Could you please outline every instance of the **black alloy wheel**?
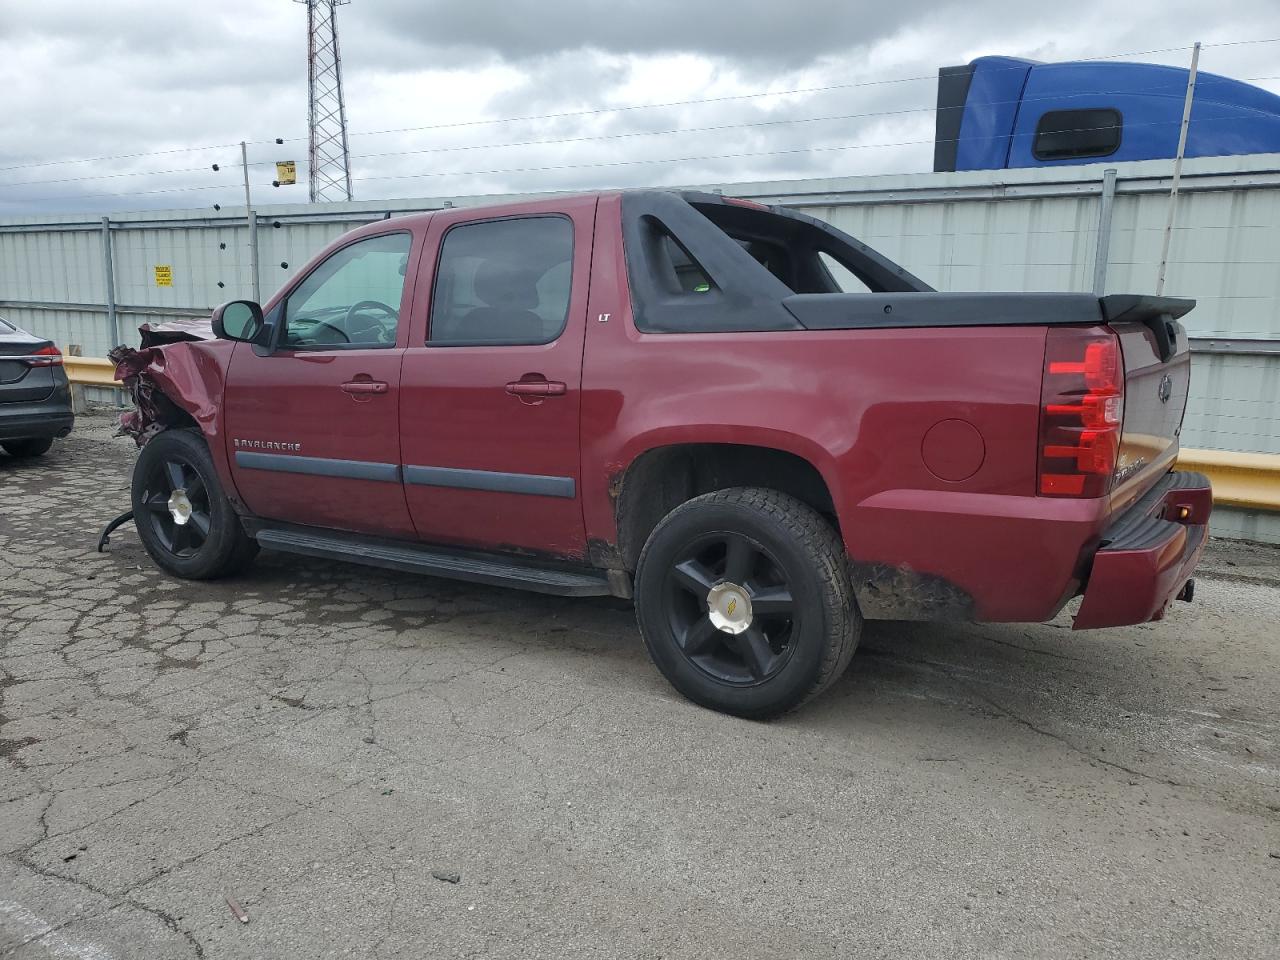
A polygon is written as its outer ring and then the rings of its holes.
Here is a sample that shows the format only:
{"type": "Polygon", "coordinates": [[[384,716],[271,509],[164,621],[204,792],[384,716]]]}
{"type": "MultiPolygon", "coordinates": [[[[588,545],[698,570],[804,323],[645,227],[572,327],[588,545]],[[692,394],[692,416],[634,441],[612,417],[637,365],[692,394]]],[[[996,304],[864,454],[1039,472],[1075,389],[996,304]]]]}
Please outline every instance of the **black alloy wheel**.
{"type": "Polygon", "coordinates": [[[768,719],[793,709],[828,687],[847,667],[860,634],[861,619],[852,589],[844,547],[834,526],[811,506],[774,489],[742,487],[721,490],[696,497],[668,512],[649,536],[637,563],[635,586],[636,616],[647,648],[656,665],[677,690],[698,704],[750,719],[768,719]]]}
{"type": "Polygon", "coordinates": [[[143,448],[134,467],[131,501],[140,538],[155,564],[167,573],[187,579],[216,579],[245,569],[258,551],[257,542],[245,533],[239,518],[223,491],[206,442],[198,429],[169,429],[153,437],[143,448]]]}
{"type": "Polygon", "coordinates": [[[211,515],[208,490],[196,467],[175,450],[152,464],[145,477],[142,501],[144,513],[137,518],[139,523],[148,523],[160,544],[176,557],[191,558],[207,543],[211,530],[211,515]]]}
{"type": "Polygon", "coordinates": [[[695,666],[720,682],[739,685],[766,682],[783,668],[793,648],[791,642],[798,628],[798,617],[787,574],[777,559],[758,543],[739,533],[717,532],[696,539],[678,553],[670,568],[668,588],[671,629],[684,656],[695,666]]]}

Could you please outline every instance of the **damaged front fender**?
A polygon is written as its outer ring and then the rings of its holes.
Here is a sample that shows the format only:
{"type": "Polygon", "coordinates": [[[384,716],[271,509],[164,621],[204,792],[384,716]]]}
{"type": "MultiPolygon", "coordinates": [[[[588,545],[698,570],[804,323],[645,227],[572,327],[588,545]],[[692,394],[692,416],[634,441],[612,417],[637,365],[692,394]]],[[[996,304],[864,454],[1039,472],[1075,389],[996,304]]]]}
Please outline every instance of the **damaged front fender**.
{"type": "Polygon", "coordinates": [[[160,431],[174,427],[197,425],[211,443],[220,432],[219,416],[226,370],[234,346],[233,342],[214,339],[207,321],[141,327],[142,344],[140,349],[121,346],[110,351],[109,358],[116,363],[115,377],[129,390],[135,409],[122,415],[118,435],[129,435],[140,448],[160,431]]]}
{"type": "Polygon", "coordinates": [[[113,349],[108,356],[116,365],[116,379],[121,381],[132,397],[134,409],[121,415],[117,436],[130,436],[140,448],[163,430],[195,426],[203,434],[224,491],[238,511],[242,511],[226,455],[222,410],[222,400],[227,370],[236,343],[212,338],[207,320],[202,325],[193,322],[141,328],[142,345],[139,349],[123,346],[113,349]]]}

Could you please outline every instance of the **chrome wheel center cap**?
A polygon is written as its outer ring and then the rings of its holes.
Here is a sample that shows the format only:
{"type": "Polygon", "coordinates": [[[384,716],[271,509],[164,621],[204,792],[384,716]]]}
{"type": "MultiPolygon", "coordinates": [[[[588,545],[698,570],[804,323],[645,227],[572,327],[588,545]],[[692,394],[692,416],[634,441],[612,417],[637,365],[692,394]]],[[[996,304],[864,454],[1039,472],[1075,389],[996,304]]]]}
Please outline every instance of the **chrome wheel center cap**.
{"type": "Polygon", "coordinates": [[[180,488],[173,491],[167,503],[168,509],[175,524],[184,525],[189,522],[193,511],[192,505],[184,489],[180,488]]]}
{"type": "Polygon", "coordinates": [[[727,581],[716,584],[709,592],[707,599],[710,620],[718,630],[731,634],[740,634],[750,627],[752,620],[751,601],[745,589],[738,585],[727,581]]]}

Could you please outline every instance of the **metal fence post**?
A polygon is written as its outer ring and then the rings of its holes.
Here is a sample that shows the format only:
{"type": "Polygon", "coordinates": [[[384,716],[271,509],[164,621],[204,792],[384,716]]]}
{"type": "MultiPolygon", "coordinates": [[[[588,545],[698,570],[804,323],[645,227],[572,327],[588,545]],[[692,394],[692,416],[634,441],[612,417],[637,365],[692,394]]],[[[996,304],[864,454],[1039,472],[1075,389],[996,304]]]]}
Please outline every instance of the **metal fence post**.
{"type": "Polygon", "coordinates": [[[109,326],[108,337],[109,348],[122,344],[123,340],[119,331],[115,293],[112,242],[109,216],[102,216],[101,221],[101,233],[102,241],[106,307],[109,326]]]}
{"type": "Polygon", "coordinates": [[[256,211],[250,211],[248,221],[251,282],[253,298],[255,302],[261,302],[260,283],[260,271],[258,239],[258,216],[256,211]]]}
{"type": "Polygon", "coordinates": [[[1163,295],[1165,285],[1168,261],[1179,196],[1180,178],[1187,140],[1198,69],[1198,65],[1201,43],[1197,41],[1193,48],[1178,142],[1173,168],[1166,223],[1164,231],[1155,292],[1158,297],[1163,295]]]}
{"type": "Polygon", "coordinates": [[[251,205],[251,199],[246,142],[242,141],[240,145],[241,149],[243,178],[246,206],[246,212],[250,258],[251,284],[254,302],[261,303],[260,288],[260,278],[257,231],[257,216],[251,205]]]}
{"type": "Polygon", "coordinates": [[[1098,229],[1095,248],[1093,291],[1095,296],[1102,297],[1105,293],[1109,261],[1109,248],[1112,230],[1112,221],[1117,179],[1117,169],[1109,168],[1104,171],[1102,190],[1100,199],[1098,229]]]}

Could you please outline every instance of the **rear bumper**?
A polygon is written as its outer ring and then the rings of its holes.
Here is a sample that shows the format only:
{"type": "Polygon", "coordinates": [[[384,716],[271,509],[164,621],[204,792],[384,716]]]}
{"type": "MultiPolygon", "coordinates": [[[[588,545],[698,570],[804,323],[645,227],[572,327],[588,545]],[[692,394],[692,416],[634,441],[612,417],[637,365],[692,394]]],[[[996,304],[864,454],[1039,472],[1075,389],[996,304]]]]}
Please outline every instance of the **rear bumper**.
{"type": "Polygon", "coordinates": [[[49,396],[39,401],[0,403],[0,440],[8,440],[34,438],[60,438],[70,433],[74,424],[74,415],[71,404],[69,389],[63,383],[49,396]]]}
{"type": "Polygon", "coordinates": [[[1084,597],[1072,629],[1085,629],[1136,624],[1162,619],[1171,602],[1183,591],[1202,555],[1206,542],[1213,495],[1208,477],[1198,473],[1171,471],[1152,489],[1107,528],[1092,561],[1084,591],[1084,597]]]}

